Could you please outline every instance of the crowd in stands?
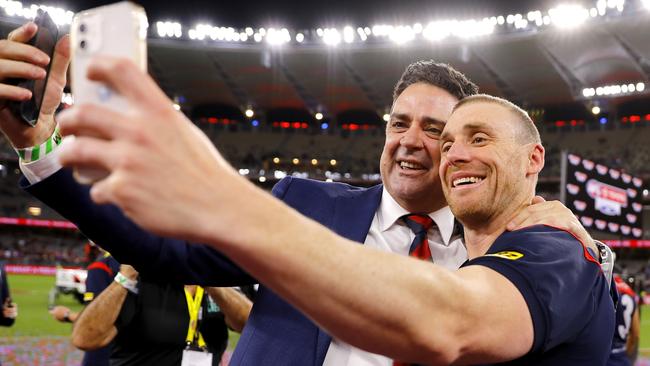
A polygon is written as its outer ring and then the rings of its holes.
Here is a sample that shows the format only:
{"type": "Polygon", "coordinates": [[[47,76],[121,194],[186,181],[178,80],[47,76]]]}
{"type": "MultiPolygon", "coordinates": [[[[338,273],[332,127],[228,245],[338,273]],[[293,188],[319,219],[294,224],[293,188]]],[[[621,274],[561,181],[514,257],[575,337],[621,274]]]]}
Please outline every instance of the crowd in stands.
{"type": "Polygon", "coordinates": [[[3,226],[0,229],[0,261],[9,264],[42,265],[52,266],[56,265],[69,266],[85,266],[86,256],[84,252],[85,239],[76,231],[28,228],[3,226]]]}

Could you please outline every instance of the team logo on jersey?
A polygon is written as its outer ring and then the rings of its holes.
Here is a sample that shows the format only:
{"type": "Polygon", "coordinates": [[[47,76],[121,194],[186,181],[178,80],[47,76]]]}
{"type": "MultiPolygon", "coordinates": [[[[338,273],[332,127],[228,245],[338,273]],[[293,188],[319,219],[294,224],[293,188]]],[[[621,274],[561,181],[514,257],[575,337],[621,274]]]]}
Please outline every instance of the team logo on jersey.
{"type": "Polygon", "coordinates": [[[501,252],[490,254],[486,254],[486,256],[492,256],[510,260],[517,260],[523,257],[524,256],[522,253],[514,251],[501,251],[501,252]]]}
{"type": "Polygon", "coordinates": [[[92,292],[87,292],[85,293],[83,298],[84,302],[88,302],[93,300],[94,298],[94,293],[92,292]]]}

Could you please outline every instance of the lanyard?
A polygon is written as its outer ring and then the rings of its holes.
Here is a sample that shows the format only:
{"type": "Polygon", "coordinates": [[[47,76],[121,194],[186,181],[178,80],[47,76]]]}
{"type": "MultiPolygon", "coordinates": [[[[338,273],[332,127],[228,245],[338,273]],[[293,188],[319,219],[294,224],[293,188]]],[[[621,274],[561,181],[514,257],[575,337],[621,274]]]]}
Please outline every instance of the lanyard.
{"type": "Polygon", "coordinates": [[[186,338],[186,342],[188,346],[192,344],[197,334],[198,334],[198,347],[203,349],[207,346],[200,332],[197,330],[199,314],[201,309],[201,304],[204,292],[204,288],[197,286],[194,298],[192,300],[192,296],[187,289],[184,290],[187,303],[188,307],[189,317],[189,325],[187,334],[186,338]]]}

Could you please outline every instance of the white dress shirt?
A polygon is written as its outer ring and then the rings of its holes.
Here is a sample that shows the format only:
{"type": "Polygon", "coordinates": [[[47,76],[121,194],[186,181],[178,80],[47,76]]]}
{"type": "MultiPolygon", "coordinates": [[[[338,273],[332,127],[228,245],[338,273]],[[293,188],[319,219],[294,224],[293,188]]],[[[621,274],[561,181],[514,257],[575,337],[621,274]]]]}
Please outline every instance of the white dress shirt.
{"type": "MultiPolygon", "coordinates": [[[[411,229],[398,218],[409,213],[396,202],[384,188],[380,205],[375,214],[364,244],[367,246],[402,255],[408,255],[409,247],[415,236],[411,229]]],[[[437,226],[439,230],[429,230],[428,235],[429,245],[434,263],[451,270],[457,270],[467,259],[467,252],[461,237],[456,235],[452,238],[455,222],[449,207],[445,207],[439,210],[429,214],[437,226]]],[[[333,338],[325,358],[323,366],[392,366],[393,360],[387,357],[367,352],[333,338]]]]}

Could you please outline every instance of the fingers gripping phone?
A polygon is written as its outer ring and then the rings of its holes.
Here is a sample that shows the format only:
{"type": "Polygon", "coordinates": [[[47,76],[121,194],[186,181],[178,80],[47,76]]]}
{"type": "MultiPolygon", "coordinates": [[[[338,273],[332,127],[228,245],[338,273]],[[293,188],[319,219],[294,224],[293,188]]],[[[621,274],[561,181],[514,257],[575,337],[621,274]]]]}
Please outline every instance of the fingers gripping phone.
{"type": "MultiPolygon", "coordinates": [[[[148,24],[144,8],[127,1],[78,12],[74,17],[71,27],[71,47],[72,51],[71,72],[71,87],[75,105],[91,103],[105,106],[122,112],[128,108],[128,101],[108,86],[88,79],[87,70],[89,64],[93,58],[105,56],[128,58],[145,71],[147,67],[146,44],[146,39],[148,24]]],[[[105,177],[107,172],[100,170],[81,167],[75,170],[75,177],[80,183],[90,184],[105,177]]]]}
{"type": "MultiPolygon", "coordinates": [[[[46,76],[42,79],[36,80],[20,79],[16,79],[13,83],[18,86],[32,91],[32,97],[28,100],[20,102],[14,102],[10,103],[11,108],[15,114],[32,127],[36,125],[40,112],[49,76],[51,61],[46,68],[46,76]]],[[[34,22],[37,26],[37,33],[28,43],[37,48],[45,53],[52,59],[58,36],[58,28],[46,11],[38,9],[34,22]]]]}

